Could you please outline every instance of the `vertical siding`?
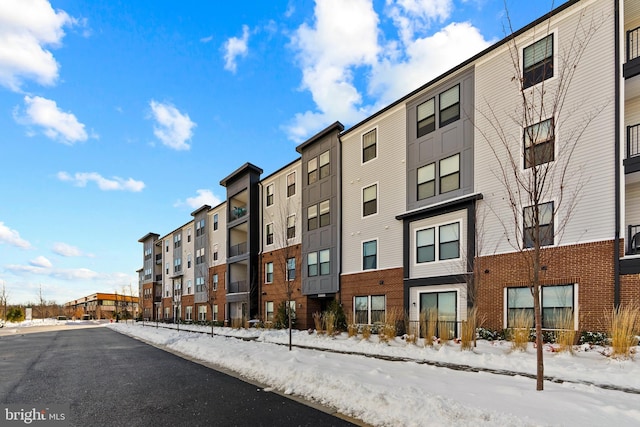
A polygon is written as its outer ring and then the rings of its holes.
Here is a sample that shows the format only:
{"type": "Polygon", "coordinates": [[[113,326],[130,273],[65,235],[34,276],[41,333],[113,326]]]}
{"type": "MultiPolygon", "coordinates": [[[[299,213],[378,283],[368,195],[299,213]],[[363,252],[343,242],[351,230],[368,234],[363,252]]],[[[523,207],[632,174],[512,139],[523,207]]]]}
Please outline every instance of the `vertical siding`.
{"type": "Polygon", "coordinates": [[[342,138],[343,171],[342,186],[343,214],[342,219],[342,232],[343,258],[342,273],[347,274],[362,271],[362,242],[377,239],[378,243],[378,269],[384,269],[402,267],[402,222],[395,219],[395,216],[404,212],[405,204],[405,179],[406,173],[405,158],[406,144],[405,137],[406,115],[404,105],[399,105],[386,113],[351,131],[342,138]],[[378,185],[378,213],[367,217],[362,218],[362,189],[375,183],[378,185]],[[377,127],[377,158],[362,164],[362,135],[377,127]]]}
{"type": "MultiPolygon", "coordinates": [[[[562,67],[558,60],[571,46],[578,20],[582,16],[582,26],[588,25],[592,19],[603,24],[589,44],[579,63],[560,117],[556,117],[556,154],[560,145],[566,143],[571,134],[582,127],[585,119],[599,109],[603,109],[588,126],[578,142],[568,170],[564,203],[555,222],[569,218],[564,234],[556,239],[555,245],[613,239],[615,204],[614,194],[615,104],[613,30],[613,2],[583,2],[587,8],[573,7],[554,17],[549,27],[544,23],[518,38],[517,43],[521,49],[546,34],[548,29],[554,33],[556,74],[545,83],[548,106],[558,81],[557,76],[562,67]],[[575,206],[570,213],[566,209],[573,194],[581,185],[575,206]]],[[[514,78],[515,72],[507,48],[503,47],[476,64],[476,97],[477,102],[475,150],[476,158],[475,179],[476,191],[482,193],[485,212],[489,212],[481,229],[483,254],[512,251],[514,217],[509,205],[503,182],[513,181],[513,174],[502,175],[496,157],[503,160],[507,158],[506,150],[501,146],[494,126],[500,126],[516,153],[522,153],[521,138],[522,130],[518,116],[521,101],[514,78]],[[492,141],[497,151],[494,156],[488,141],[492,141]]],[[[547,198],[557,202],[558,180],[547,198]]],[[[556,155],[556,165],[565,160],[556,155]]]]}

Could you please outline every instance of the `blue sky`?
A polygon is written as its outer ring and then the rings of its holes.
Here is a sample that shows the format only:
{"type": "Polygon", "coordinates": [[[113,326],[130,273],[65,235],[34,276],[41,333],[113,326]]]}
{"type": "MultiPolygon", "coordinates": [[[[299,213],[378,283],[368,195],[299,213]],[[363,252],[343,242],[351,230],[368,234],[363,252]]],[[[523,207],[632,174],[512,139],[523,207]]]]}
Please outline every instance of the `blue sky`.
{"type": "MultiPolygon", "coordinates": [[[[226,196],[218,182],[245,162],[255,163],[267,175],[298,157],[294,146],[339,119],[347,128],[506,36],[504,0],[324,0],[235,2],[142,0],[0,0],[0,130],[3,159],[0,174],[0,292],[4,284],[11,304],[37,300],[40,288],[45,299],[61,303],[95,292],[113,292],[137,285],[136,270],[142,266],[142,246],[137,240],[150,231],[163,235],[191,220],[190,212],[205,204],[215,205],[226,196]]],[[[513,28],[518,29],[552,9],[553,1],[506,1],[513,28]]]]}

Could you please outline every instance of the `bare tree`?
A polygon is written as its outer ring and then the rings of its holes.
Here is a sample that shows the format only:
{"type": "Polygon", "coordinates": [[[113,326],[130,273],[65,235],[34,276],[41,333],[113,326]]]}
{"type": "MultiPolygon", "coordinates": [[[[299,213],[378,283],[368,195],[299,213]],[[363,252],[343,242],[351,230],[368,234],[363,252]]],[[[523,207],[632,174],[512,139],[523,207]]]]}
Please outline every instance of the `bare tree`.
{"type": "MultiPolygon", "coordinates": [[[[218,280],[215,280],[218,276],[215,268],[218,260],[212,260],[212,274],[209,274],[208,281],[207,285],[205,286],[206,294],[206,299],[207,307],[209,307],[211,314],[211,336],[215,335],[214,334],[214,319],[213,317],[217,299],[217,292],[218,280]]],[[[217,253],[217,244],[214,248],[214,253],[218,254],[217,253]]]]}
{"type": "Polygon", "coordinates": [[[589,43],[604,21],[604,17],[587,19],[585,14],[581,13],[569,43],[555,53],[549,19],[541,34],[534,34],[536,42],[532,44],[532,38],[515,36],[507,10],[508,29],[511,34],[508,45],[513,74],[509,79],[519,98],[519,107],[509,112],[501,112],[487,100],[485,109],[477,109],[486,126],[477,128],[496,159],[497,170],[492,171],[503,187],[511,218],[504,218],[496,207],[489,206],[496,214],[503,227],[509,243],[519,255],[526,270],[528,286],[533,297],[536,341],[537,367],[536,390],[543,390],[544,373],[541,304],[540,300],[541,270],[550,254],[545,247],[560,239],[572,215],[585,181],[579,179],[580,167],[570,167],[578,143],[589,125],[603,109],[604,105],[581,111],[584,105],[567,103],[571,85],[589,43]],[[521,57],[521,44],[532,46],[530,52],[536,67],[529,67],[527,53],[521,57]],[[562,139],[556,140],[557,129],[562,129],[562,139]],[[554,80],[546,81],[548,75],[554,75],[554,80]],[[574,115],[580,115],[582,119],[576,120],[574,115]],[[554,64],[554,53],[557,60],[554,64]]]}
{"type": "Polygon", "coordinates": [[[9,294],[6,288],[4,281],[2,283],[2,289],[0,292],[0,304],[3,308],[3,315],[2,317],[5,321],[6,319],[9,294]]]}
{"type": "Polygon", "coordinates": [[[39,287],[38,296],[38,305],[41,319],[43,319],[44,320],[46,312],[45,312],[47,304],[47,303],[42,290],[42,286],[40,283],[39,287]]]}

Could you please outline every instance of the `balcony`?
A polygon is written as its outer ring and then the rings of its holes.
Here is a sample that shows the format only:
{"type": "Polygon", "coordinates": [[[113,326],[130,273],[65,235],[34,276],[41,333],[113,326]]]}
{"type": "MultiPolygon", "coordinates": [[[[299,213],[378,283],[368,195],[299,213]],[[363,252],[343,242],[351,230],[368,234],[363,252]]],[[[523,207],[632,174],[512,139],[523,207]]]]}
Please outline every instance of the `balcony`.
{"type": "Polygon", "coordinates": [[[625,173],[631,173],[640,171],[640,124],[629,126],[627,126],[626,153],[626,157],[624,161],[625,173]]]}
{"type": "Polygon", "coordinates": [[[162,264],[162,254],[157,254],[155,258],[155,262],[157,266],[158,265],[162,264]]]}
{"type": "Polygon", "coordinates": [[[227,293],[229,294],[234,293],[244,293],[249,292],[248,282],[245,280],[240,280],[242,281],[231,282],[228,287],[227,293]]]}
{"type": "Polygon", "coordinates": [[[623,68],[623,74],[626,79],[636,76],[640,73],[640,27],[627,31],[626,36],[626,61],[623,68]]]}
{"type": "Polygon", "coordinates": [[[626,255],[640,255],[640,225],[629,225],[627,233],[627,246],[626,255]]]}
{"type": "Polygon", "coordinates": [[[229,251],[229,257],[232,257],[240,255],[247,253],[247,242],[244,242],[230,246],[229,251]]]}
{"type": "Polygon", "coordinates": [[[230,221],[236,220],[243,217],[247,214],[247,209],[246,205],[242,206],[233,206],[230,211],[230,221]]]}

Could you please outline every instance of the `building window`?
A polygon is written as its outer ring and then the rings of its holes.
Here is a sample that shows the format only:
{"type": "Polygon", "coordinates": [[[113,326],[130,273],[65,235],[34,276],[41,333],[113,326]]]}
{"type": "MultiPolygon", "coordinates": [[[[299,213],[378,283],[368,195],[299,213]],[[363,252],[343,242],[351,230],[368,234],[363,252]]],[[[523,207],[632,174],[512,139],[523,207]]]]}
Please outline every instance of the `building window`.
{"type": "Polygon", "coordinates": [[[175,235],[174,236],[174,249],[177,248],[179,248],[181,245],[181,234],[177,234],[175,235]]]}
{"type": "Polygon", "coordinates": [[[448,336],[458,336],[457,331],[457,291],[446,291],[444,292],[425,292],[419,294],[419,305],[420,313],[436,312],[437,318],[436,332],[437,336],[447,335],[448,336]]]}
{"type": "Polygon", "coordinates": [[[328,176],[329,176],[330,172],[330,152],[331,151],[327,150],[319,156],[320,175],[319,178],[322,179],[328,176]]]}
{"type": "Polygon", "coordinates": [[[287,281],[291,281],[295,280],[296,274],[296,265],[295,258],[291,257],[293,258],[287,258],[286,262],[287,266],[287,281]]]}
{"type": "Polygon", "coordinates": [[[265,320],[268,322],[272,322],[274,319],[274,302],[272,301],[266,301],[265,304],[265,320]]]}
{"type": "Polygon", "coordinates": [[[460,117],[460,86],[457,85],[449,89],[439,95],[439,126],[442,127],[459,119],[460,117]]]}
{"type": "Polygon", "coordinates": [[[416,262],[418,263],[431,262],[435,261],[435,228],[430,228],[426,229],[417,231],[416,235],[417,247],[417,257],[416,262]]]}
{"type": "Polygon", "coordinates": [[[377,157],[377,130],[373,129],[362,136],[363,164],[377,157]]]}
{"type": "Polygon", "coordinates": [[[318,161],[317,157],[309,160],[307,164],[308,182],[309,185],[315,183],[318,179],[318,170],[317,172],[318,165],[318,161]]]}
{"type": "Polygon", "coordinates": [[[216,272],[213,276],[212,280],[213,290],[217,292],[219,279],[217,273],[216,272]]]}
{"type": "Polygon", "coordinates": [[[290,239],[295,238],[295,215],[291,215],[287,217],[287,238],[290,239]]]}
{"type": "Polygon", "coordinates": [[[185,307],[185,320],[190,321],[192,321],[192,312],[193,306],[189,306],[191,305],[185,307]]]}
{"type": "Polygon", "coordinates": [[[168,276],[169,272],[170,265],[168,261],[165,265],[166,274],[167,274],[168,276]]]}
{"type": "Polygon", "coordinates": [[[196,266],[205,262],[205,248],[201,248],[196,251],[196,266]]]}
{"type": "Polygon", "coordinates": [[[165,244],[166,252],[170,251],[169,250],[169,241],[167,240],[166,239],[165,244]]]}
{"type": "Polygon", "coordinates": [[[273,244],[274,240],[273,229],[273,223],[271,223],[266,225],[266,241],[267,245],[269,245],[273,244]]]}
{"type": "Polygon", "coordinates": [[[201,321],[206,321],[207,306],[205,305],[199,305],[198,308],[198,320],[201,321]]]}
{"type": "Polygon", "coordinates": [[[354,315],[356,323],[361,324],[370,324],[383,323],[385,320],[385,308],[386,304],[384,295],[375,295],[371,296],[356,296],[354,299],[354,315]]]}
{"type": "Polygon", "coordinates": [[[317,205],[313,205],[308,207],[308,231],[310,231],[318,228],[318,207],[317,205]]]}
{"type": "Polygon", "coordinates": [[[318,253],[316,252],[312,252],[308,254],[307,255],[307,265],[308,271],[307,273],[309,277],[317,276],[318,274],[318,253]]]}
{"type": "Polygon", "coordinates": [[[377,269],[377,243],[376,239],[371,241],[365,242],[363,244],[363,270],[373,269],[377,269]]]}
{"type": "Polygon", "coordinates": [[[320,275],[329,275],[330,273],[330,249],[325,249],[327,250],[323,250],[319,251],[320,273],[320,275]]]}
{"type": "Polygon", "coordinates": [[[537,221],[539,228],[539,240],[540,246],[544,246],[553,245],[554,241],[554,231],[553,216],[554,206],[553,202],[546,202],[548,203],[539,204],[537,214],[538,217],[536,221],[536,211],[533,206],[525,207],[524,210],[523,237],[523,243],[525,248],[531,248],[535,246],[536,239],[535,230],[535,226],[537,221]]]}
{"type": "Polygon", "coordinates": [[[456,153],[456,155],[440,160],[439,164],[440,168],[440,193],[444,193],[456,190],[460,188],[460,155],[456,153]]]}
{"type": "Polygon", "coordinates": [[[196,223],[196,237],[199,236],[203,235],[205,232],[205,221],[203,218],[196,223]]]}
{"type": "Polygon", "coordinates": [[[273,205],[274,201],[274,186],[275,185],[271,184],[266,187],[266,205],[269,206],[273,205]]]}
{"type": "Polygon", "coordinates": [[[187,259],[187,268],[191,268],[192,260],[192,255],[190,254],[188,254],[187,259]]]}
{"type": "Polygon", "coordinates": [[[191,229],[190,227],[187,231],[187,241],[188,243],[191,242],[191,229]]]}
{"type": "Polygon", "coordinates": [[[178,258],[174,259],[174,273],[180,272],[181,270],[181,258],[178,258]]]}
{"type": "Polygon", "coordinates": [[[265,264],[265,283],[272,283],[273,281],[273,262],[269,262],[265,264]]]}
{"type": "Polygon", "coordinates": [[[535,166],[553,161],[555,149],[554,124],[553,119],[548,119],[541,122],[525,128],[524,133],[524,160],[525,168],[529,168],[535,166]]]}
{"type": "Polygon", "coordinates": [[[453,224],[444,225],[439,227],[439,260],[455,259],[460,257],[459,238],[460,240],[459,231],[459,223],[451,223],[453,224]]]}
{"type": "Polygon", "coordinates": [[[213,219],[213,231],[218,230],[218,214],[214,214],[213,219]]]}
{"type": "MultiPolygon", "coordinates": [[[[567,326],[565,321],[570,320],[572,326],[574,319],[574,285],[558,285],[554,286],[542,286],[541,290],[542,327],[546,329],[561,329],[567,326]]],[[[520,287],[518,288],[507,288],[507,327],[514,327],[516,317],[520,315],[528,316],[531,321],[531,327],[535,327],[533,297],[531,291],[528,287],[520,287]]]]}
{"type": "Polygon", "coordinates": [[[214,305],[213,306],[212,321],[217,321],[218,319],[218,305],[216,304],[214,305]]]}
{"type": "Polygon", "coordinates": [[[287,197],[291,197],[291,196],[295,195],[295,189],[296,191],[295,184],[296,184],[295,179],[295,172],[287,175],[286,179],[287,181],[287,197]]]}
{"type": "Polygon", "coordinates": [[[327,200],[319,203],[319,225],[320,227],[324,227],[330,224],[330,202],[331,201],[327,200]]]}
{"type": "Polygon", "coordinates": [[[363,216],[368,216],[377,213],[377,184],[372,185],[363,189],[363,216]]]}
{"type": "Polygon", "coordinates": [[[435,98],[431,98],[431,99],[417,106],[417,137],[420,137],[432,132],[435,130],[435,98]]]}
{"type": "Polygon", "coordinates": [[[553,56],[553,33],[523,49],[523,90],[552,77],[554,73],[553,56]]]}
{"type": "Polygon", "coordinates": [[[198,277],[196,277],[196,282],[195,280],[196,287],[196,291],[197,293],[201,293],[206,292],[205,283],[204,277],[200,276],[198,277]]]}
{"type": "Polygon", "coordinates": [[[418,168],[417,173],[417,199],[422,200],[431,197],[435,195],[435,163],[431,163],[431,164],[418,168]]]}

